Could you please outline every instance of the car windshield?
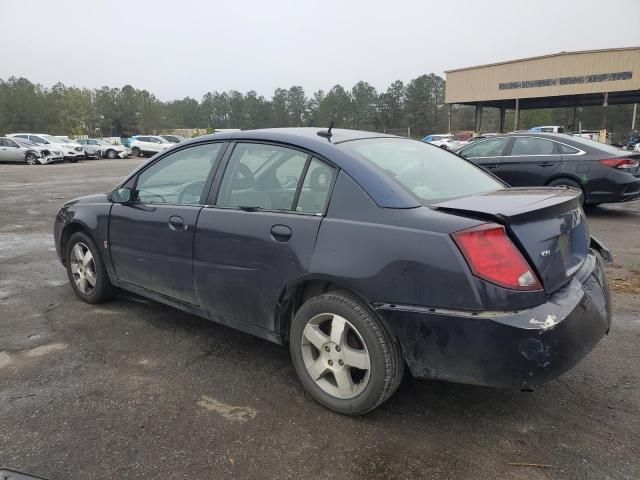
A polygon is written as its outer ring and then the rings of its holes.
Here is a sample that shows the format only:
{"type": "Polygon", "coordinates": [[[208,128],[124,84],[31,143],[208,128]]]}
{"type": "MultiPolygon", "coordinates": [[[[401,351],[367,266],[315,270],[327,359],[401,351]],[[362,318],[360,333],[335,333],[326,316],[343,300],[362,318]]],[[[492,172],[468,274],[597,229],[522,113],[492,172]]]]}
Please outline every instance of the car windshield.
{"type": "Polygon", "coordinates": [[[40,137],[47,141],[51,143],[69,143],[65,140],[57,137],[54,137],[50,135],[40,135],[40,137]]]}
{"type": "Polygon", "coordinates": [[[379,138],[344,142],[338,146],[373,164],[398,182],[422,201],[432,203],[436,200],[442,200],[498,190],[504,188],[503,184],[473,164],[440,148],[421,142],[406,139],[392,138],[379,138]]]}
{"type": "Polygon", "coordinates": [[[11,139],[23,147],[29,147],[29,148],[33,147],[37,147],[37,144],[25,139],[15,137],[11,139]]]}

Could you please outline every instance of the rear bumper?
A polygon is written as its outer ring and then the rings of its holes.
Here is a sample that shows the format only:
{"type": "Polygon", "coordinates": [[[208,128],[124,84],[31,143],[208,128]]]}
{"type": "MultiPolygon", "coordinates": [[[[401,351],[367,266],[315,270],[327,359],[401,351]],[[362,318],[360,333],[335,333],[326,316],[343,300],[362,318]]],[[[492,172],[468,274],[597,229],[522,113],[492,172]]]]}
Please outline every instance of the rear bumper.
{"type": "Polygon", "coordinates": [[[586,204],[601,203],[614,203],[632,201],[640,198],[640,178],[625,174],[623,175],[627,177],[631,178],[621,182],[611,182],[610,190],[602,191],[592,191],[587,194],[586,199],[586,204]]]}
{"type": "Polygon", "coordinates": [[[382,305],[377,310],[384,318],[401,345],[406,360],[413,376],[497,387],[525,388],[551,380],[570,369],[586,356],[608,331],[611,323],[610,296],[600,259],[590,253],[583,266],[570,282],[552,295],[546,303],[528,310],[507,313],[497,312],[470,313],[435,309],[382,305]]]}

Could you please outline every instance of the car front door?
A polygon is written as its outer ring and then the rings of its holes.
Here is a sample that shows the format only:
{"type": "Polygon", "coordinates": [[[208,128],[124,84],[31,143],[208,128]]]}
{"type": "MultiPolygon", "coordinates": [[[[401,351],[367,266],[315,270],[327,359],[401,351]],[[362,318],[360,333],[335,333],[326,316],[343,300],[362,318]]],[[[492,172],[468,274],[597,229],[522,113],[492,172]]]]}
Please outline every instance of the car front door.
{"type": "Polygon", "coordinates": [[[502,159],[498,176],[512,186],[543,186],[547,184],[553,175],[561,166],[562,157],[556,142],[545,138],[529,136],[519,136],[514,139],[508,151],[502,159]]]}
{"type": "Polygon", "coordinates": [[[113,266],[118,280],[191,304],[197,304],[192,273],[192,257],[195,226],[207,194],[213,173],[224,144],[217,142],[190,146],[165,156],[154,162],[137,175],[133,189],[133,200],[126,204],[113,204],[109,221],[109,247],[113,266]]]}
{"type": "Polygon", "coordinates": [[[228,151],[225,171],[220,171],[215,184],[220,184],[199,216],[194,243],[194,278],[197,296],[201,306],[217,315],[265,331],[273,331],[275,327],[274,310],[287,283],[308,271],[317,235],[327,204],[331,185],[335,176],[335,168],[305,152],[276,145],[257,143],[237,143],[228,151]]]}
{"type": "Polygon", "coordinates": [[[457,153],[465,158],[482,167],[499,177],[502,178],[501,171],[501,164],[502,156],[512,140],[508,137],[498,137],[485,140],[477,141],[462,149],[457,153]]]}

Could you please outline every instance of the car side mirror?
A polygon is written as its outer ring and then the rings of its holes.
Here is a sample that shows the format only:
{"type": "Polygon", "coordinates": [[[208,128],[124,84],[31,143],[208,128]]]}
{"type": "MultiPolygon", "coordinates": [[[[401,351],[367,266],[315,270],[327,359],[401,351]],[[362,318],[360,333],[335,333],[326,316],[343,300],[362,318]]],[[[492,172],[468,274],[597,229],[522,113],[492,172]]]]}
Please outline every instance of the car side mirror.
{"type": "Polygon", "coordinates": [[[121,188],[117,188],[112,191],[110,195],[111,202],[122,204],[126,204],[130,203],[133,199],[133,190],[129,188],[123,187],[121,188]]]}

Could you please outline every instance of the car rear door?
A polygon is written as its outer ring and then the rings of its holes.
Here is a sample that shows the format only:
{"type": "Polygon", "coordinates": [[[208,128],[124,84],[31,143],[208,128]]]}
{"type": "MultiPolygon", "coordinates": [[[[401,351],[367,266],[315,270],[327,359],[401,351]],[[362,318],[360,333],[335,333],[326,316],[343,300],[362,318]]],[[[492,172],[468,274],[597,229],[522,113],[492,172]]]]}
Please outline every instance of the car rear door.
{"type": "Polygon", "coordinates": [[[226,168],[218,174],[210,200],[199,216],[194,243],[194,278],[197,297],[201,306],[219,316],[267,331],[275,330],[274,310],[287,283],[308,271],[317,235],[327,203],[331,186],[335,177],[335,169],[304,151],[272,144],[239,142],[230,147],[225,160],[226,168]]]}
{"type": "Polygon", "coordinates": [[[458,154],[482,167],[501,178],[500,172],[501,168],[502,155],[506,152],[511,142],[511,137],[498,137],[485,140],[477,141],[457,152],[458,154]]]}
{"type": "Polygon", "coordinates": [[[134,179],[134,200],[127,204],[113,204],[109,221],[109,247],[112,261],[118,280],[191,304],[197,304],[193,280],[192,267],[193,240],[197,220],[207,195],[214,171],[225,143],[217,142],[192,145],[162,157],[141,171],[134,179]]]}
{"type": "Polygon", "coordinates": [[[562,156],[557,143],[549,139],[531,136],[516,136],[501,161],[499,176],[511,186],[544,186],[551,180],[554,174],[561,168],[562,156]]]}

